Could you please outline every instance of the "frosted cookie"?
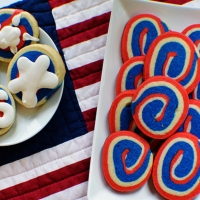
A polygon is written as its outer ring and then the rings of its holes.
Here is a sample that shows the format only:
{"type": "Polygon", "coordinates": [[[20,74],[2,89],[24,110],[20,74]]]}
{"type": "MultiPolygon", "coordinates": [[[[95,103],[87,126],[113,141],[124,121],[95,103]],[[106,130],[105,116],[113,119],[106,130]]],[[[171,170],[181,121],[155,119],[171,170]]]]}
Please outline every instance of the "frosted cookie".
{"type": "Polygon", "coordinates": [[[44,104],[50,97],[61,85],[65,75],[65,67],[61,57],[57,51],[51,47],[46,45],[38,44],[34,44],[23,48],[16,54],[10,63],[7,70],[8,88],[13,95],[17,102],[28,108],[32,108],[44,104]]]}
{"type": "Polygon", "coordinates": [[[134,57],[125,62],[121,67],[118,73],[116,84],[116,95],[126,90],[130,90],[135,89],[143,82],[143,72],[144,62],[145,56],[136,56],[138,57],[134,57]]]}
{"type": "Polygon", "coordinates": [[[149,14],[138,14],[140,15],[133,16],[127,23],[124,29],[121,42],[121,53],[123,62],[124,62],[135,56],[141,56],[146,55],[150,45],[154,40],[156,38],[163,33],[169,31],[169,29],[167,25],[159,18],[153,15],[149,14]]]}
{"type": "Polygon", "coordinates": [[[178,32],[170,31],[159,36],[153,41],[145,58],[144,69],[143,73],[144,75],[144,81],[150,77],[155,76],[167,76],[175,80],[181,84],[185,89],[189,93],[193,91],[200,79],[200,66],[199,53],[197,49],[189,38],[183,34],[178,32]]]}
{"type": "Polygon", "coordinates": [[[188,111],[189,103],[189,99],[187,94],[183,87],[176,81],[170,78],[162,76],[156,76],[150,78],[142,83],[135,91],[133,98],[132,105],[131,103],[133,117],[136,124],[141,131],[148,136],[152,138],[159,139],[164,139],[168,137],[174,133],[178,129],[185,119],[188,111]]]}
{"type": "Polygon", "coordinates": [[[0,135],[5,134],[12,126],[15,120],[16,111],[15,102],[11,94],[5,86],[1,85],[0,86],[0,135]]]}
{"type": "Polygon", "coordinates": [[[108,124],[110,132],[111,133],[116,132],[122,130],[129,130],[134,131],[136,128],[136,126],[133,120],[132,114],[131,107],[132,98],[134,93],[134,90],[128,90],[119,94],[113,101],[108,114],[108,124]]]}
{"type": "Polygon", "coordinates": [[[154,185],[156,189],[161,195],[167,199],[185,200],[192,199],[199,194],[200,188],[200,154],[199,147],[198,138],[191,134],[182,132],[181,133],[177,133],[167,139],[160,148],[157,153],[154,160],[153,166],[152,177],[154,185]]]}
{"type": "Polygon", "coordinates": [[[200,82],[198,82],[198,83],[194,89],[190,94],[190,98],[198,100],[200,100],[200,82]]]}
{"type": "Polygon", "coordinates": [[[190,133],[194,135],[200,139],[200,101],[198,100],[194,100],[190,99],[189,102],[189,108],[188,113],[185,120],[182,125],[181,125],[177,131],[180,132],[186,132],[190,133]]]}
{"type": "Polygon", "coordinates": [[[39,36],[39,29],[38,24],[34,17],[29,13],[22,10],[16,9],[1,9],[0,12],[0,60],[7,62],[9,62],[17,51],[22,48],[28,45],[35,43],[40,40],[38,38],[39,36]]]}
{"type": "Polygon", "coordinates": [[[132,132],[126,131],[119,131],[121,132],[116,132],[108,136],[104,144],[102,152],[102,168],[105,179],[110,186],[114,189],[121,192],[126,192],[134,190],[139,188],[143,186],[148,179],[151,174],[151,172],[153,161],[153,156],[149,147],[149,144],[142,138],[136,134],[132,132]]]}
{"type": "Polygon", "coordinates": [[[184,34],[191,39],[199,51],[200,53],[200,24],[193,24],[185,28],[182,32],[184,34]]]}

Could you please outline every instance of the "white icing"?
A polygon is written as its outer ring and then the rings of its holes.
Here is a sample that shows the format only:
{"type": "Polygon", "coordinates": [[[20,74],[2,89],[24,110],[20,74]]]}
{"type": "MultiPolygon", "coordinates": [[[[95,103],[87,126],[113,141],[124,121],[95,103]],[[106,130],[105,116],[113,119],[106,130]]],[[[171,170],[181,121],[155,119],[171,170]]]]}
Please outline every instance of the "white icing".
{"type": "Polygon", "coordinates": [[[42,88],[49,88],[51,89],[56,87],[58,83],[58,76],[53,73],[47,71],[47,70],[49,66],[50,62],[49,58],[45,55],[40,55],[35,62],[30,61],[28,58],[24,57],[20,57],[17,62],[17,66],[19,71],[20,76],[19,77],[15,79],[10,81],[8,85],[8,89],[13,93],[15,94],[21,91],[22,93],[22,101],[24,106],[28,108],[32,108],[36,106],[37,102],[37,98],[36,94],[39,89],[42,88]]]}
{"type": "MultiPolygon", "coordinates": [[[[4,102],[0,102],[0,111],[3,112],[3,116],[1,117],[0,118],[0,128],[5,128],[12,124],[14,120],[15,116],[15,111],[13,107],[9,104],[4,102]]],[[[0,100],[8,100],[8,96],[7,94],[4,90],[0,90],[0,100]]]]}
{"type": "Polygon", "coordinates": [[[30,35],[31,34],[25,33],[23,35],[23,41],[31,40],[34,41],[39,41],[39,39],[30,35]]]}
{"type": "Polygon", "coordinates": [[[12,19],[12,24],[15,26],[19,26],[20,22],[21,14],[17,14],[19,15],[15,15],[12,19]]]}
{"type": "Polygon", "coordinates": [[[19,38],[21,33],[20,29],[16,27],[8,26],[6,26],[2,28],[0,32],[0,47],[1,49],[5,49],[9,47],[10,47],[10,49],[14,50],[14,52],[17,50],[16,47],[19,43],[20,42],[20,38],[19,38]]]}

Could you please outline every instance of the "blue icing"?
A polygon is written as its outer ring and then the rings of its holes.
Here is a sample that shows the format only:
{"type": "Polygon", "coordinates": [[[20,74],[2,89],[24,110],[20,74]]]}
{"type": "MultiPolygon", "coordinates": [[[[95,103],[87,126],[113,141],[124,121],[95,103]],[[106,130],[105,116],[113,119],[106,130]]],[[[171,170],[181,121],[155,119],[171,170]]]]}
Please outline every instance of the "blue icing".
{"type": "MultiPolygon", "coordinates": [[[[39,101],[45,97],[46,97],[47,100],[58,88],[54,89],[49,89],[43,88],[38,91],[37,96],[38,101],[39,101]]],[[[22,56],[26,57],[33,62],[35,62],[37,58],[41,55],[45,55],[44,54],[38,51],[30,51],[32,52],[27,52],[21,55],[22,56]]],[[[16,78],[18,74],[17,62],[16,61],[12,68],[11,73],[11,80],[16,78]]],[[[53,63],[50,58],[50,64],[47,70],[48,71],[50,72],[55,73],[55,71],[53,63]]],[[[16,94],[18,97],[18,98],[22,99],[22,93],[20,92],[16,94]]]]}
{"type": "Polygon", "coordinates": [[[134,82],[135,79],[137,75],[141,74],[143,71],[143,66],[145,65],[141,64],[136,64],[138,65],[135,65],[129,70],[126,78],[125,87],[127,90],[130,89],[135,89],[134,82]]]}
{"type": "Polygon", "coordinates": [[[144,50],[145,54],[146,54],[150,45],[153,41],[156,37],[157,39],[158,34],[157,30],[155,26],[152,22],[148,21],[143,21],[139,23],[138,23],[133,30],[132,37],[131,45],[132,47],[132,51],[134,56],[140,56],[141,54],[140,45],[139,43],[140,39],[140,35],[142,31],[146,28],[148,28],[149,31],[147,33],[147,38],[144,50]]]}
{"type": "Polygon", "coordinates": [[[131,106],[131,105],[124,107],[121,112],[120,119],[120,130],[128,130],[130,124],[133,119],[132,115],[131,106]]]}
{"type": "MultiPolygon", "coordinates": [[[[10,98],[8,94],[8,99],[4,101],[7,103],[11,105],[12,105],[11,99],[10,98]]],[[[7,93],[7,91],[6,91],[2,88],[0,88],[0,90],[2,90],[6,92],[7,93]]]]}
{"type": "Polygon", "coordinates": [[[177,191],[181,192],[185,191],[189,189],[198,181],[200,174],[200,170],[198,170],[198,173],[189,181],[185,184],[177,184],[171,181],[170,176],[170,172],[169,174],[170,169],[170,165],[172,160],[177,153],[180,149],[184,151],[183,156],[180,163],[176,168],[175,171],[175,175],[180,178],[187,176],[192,168],[194,163],[194,153],[192,148],[188,143],[181,141],[180,142],[176,142],[176,143],[172,145],[166,154],[164,158],[162,169],[162,178],[163,182],[167,187],[177,191]]]}
{"type": "MultiPolygon", "coordinates": [[[[194,109],[193,108],[189,108],[188,113],[186,118],[186,120],[188,116],[191,116],[192,118],[190,122],[191,124],[191,129],[190,133],[191,133],[196,136],[200,139],[200,116],[198,112],[194,109]]],[[[184,126],[185,120],[182,125],[181,125],[177,131],[179,132],[183,132],[184,130],[184,126]]]]}
{"type": "MultiPolygon", "coordinates": [[[[19,27],[21,25],[26,27],[26,31],[31,35],[33,35],[33,31],[31,26],[27,19],[26,18],[22,18],[20,21],[19,27]]],[[[4,50],[0,49],[0,57],[7,58],[9,59],[13,57],[13,53],[9,50],[4,50]]],[[[0,20],[2,20],[1,22],[5,20],[6,20],[6,16],[7,18],[11,15],[5,14],[5,16],[0,15],[0,20]]],[[[30,45],[31,43],[31,41],[25,41],[24,46],[30,45]]]]}
{"type": "Polygon", "coordinates": [[[164,64],[166,61],[167,56],[169,52],[176,52],[177,54],[177,56],[172,59],[170,65],[167,75],[172,78],[174,78],[178,76],[182,71],[184,64],[185,64],[186,52],[182,44],[180,44],[176,42],[168,42],[162,46],[157,56],[155,67],[154,75],[163,75],[163,68],[164,64]]]}
{"type": "Polygon", "coordinates": [[[148,167],[149,162],[151,153],[150,150],[148,152],[144,161],[139,169],[132,174],[126,174],[126,171],[125,173],[122,161],[122,153],[127,149],[129,149],[129,151],[125,160],[126,166],[126,167],[130,167],[136,163],[140,155],[142,150],[140,146],[136,143],[130,140],[125,139],[120,141],[115,145],[115,146],[113,150],[113,161],[114,163],[116,176],[122,181],[125,182],[129,182],[137,180],[140,177],[144,174],[148,167]]]}
{"type": "Polygon", "coordinates": [[[0,23],[1,23],[6,20],[12,15],[9,14],[1,14],[0,17],[0,23]]]}
{"type": "Polygon", "coordinates": [[[138,104],[139,103],[144,99],[148,97],[149,95],[154,94],[164,94],[169,97],[169,101],[167,106],[163,117],[162,120],[158,121],[156,121],[155,117],[157,113],[161,112],[160,111],[163,107],[163,103],[156,99],[151,102],[145,106],[142,112],[143,115],[142,116],[143,122],[151,129],[157,131],[165,130],[170,124],[176,116],[176,112],[175,112],[178,106],[178,100],[174,91],[169,88],[165,86],[155,86],[157,87],[152,87],[145,90],[143,94],[136,100],[138,101],[133,101],[131,105],[132,110],[132,114],[135,114],[135,109],[138,104]]]}

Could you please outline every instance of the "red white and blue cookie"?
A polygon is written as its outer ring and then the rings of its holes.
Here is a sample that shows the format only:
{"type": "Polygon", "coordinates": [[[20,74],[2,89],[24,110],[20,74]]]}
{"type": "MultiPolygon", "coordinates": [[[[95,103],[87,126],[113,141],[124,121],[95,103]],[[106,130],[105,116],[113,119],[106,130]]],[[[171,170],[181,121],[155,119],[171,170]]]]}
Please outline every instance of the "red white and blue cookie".
{"type": "Polygon", "coordinates": [[[16,101],[27,108],[32,108],[44,104],[50,97],[61,85],[63,81],[66,72],[64,64],[61,57],[57,51],[53,48],[49,46],[40,44],[33,44],[28,46],[27,46],[17,52],[12,60],[9,64],[7,72],[8,86],[9,91],[12,93],[16,101]]]}
{"type": "Polygon", "coordinates": [[[200,43],[200,24],[193,24],[185,28],[182,32],[184,34],[190,38],[193,42],[199,51],[200,51],[200,45],[199,47],[200,43]]]}
{"type": "Polygon", "coordinates": [[[154,40],[156,38],[163,33],[164,33],[170,30],[169,29],[167,25],[159,18],[158,17],[151,14],[140,14],[131,18],[127,23],[124,29],[121,42],[121,53],[123,62],[124,62],[135,56],[141,56],[146,55],[150,45],[154,40]]]}
{"type": "Polygon", "coordinates": [[[7,62],[9,62],[17,51],[22,48],[28,45],[35,43],[40,40],[38,38],[39,36],[39,29],[38,24],[34,17],[29,13],[25,11],[18,9],[1,9],[0,12],[0,60],[7,62]]]}
{"type": "Polygon", "coordinates": [[[142,138],[136,134],[132,132],[126,131],[120,131],[109,135],[104,144],[102,152],[102,166],[103,172],[105,179],[110,186],[114,189],[121,192],[126,192],[134,190],[139,188],[143,186],[148,179],[151,174],[151,172],[153,161],[153,156],[150,149],[149,144],[142,138]]]}
{"type": "Polygon", "coordinates": [[[144,62],[145,56],[136,56],[138,57],[134,57],[125,62],[121,67],[118,73],[116,84],[116,95],[126,90],[130,90],[135,89],[143,82],[143,72],[144,62]]]}
{"type": "Polygon", "coordinates": [[[177,131],[180,132],[186,132],[190,133],[194,135],[200,139],[200,102],[199,100],[195,100],[191,99],[189,101],[189,108],[188,113],[185,120],[182,125],[181,125],[177,131]]]}
{"type": "Polygon", "coordinates": [[[188,112],[189,103],[189,99],[187,94],[184,88],[176,81],[168,77],[162,76],[156,76],[148,79],[141,84],[135,91],[133,98],[132,105],[131,103],[133,117],[136,124],[141,131],[148,136],[152,138],[159,139],[164,139],[168,137],[174,133],[181,125],[185,119],[188,112]]]}
{"type": "Polygon", "coordinates": [[[108,122],[110,133],[113,133],[122,130],[127,130],[134,131],[136,128],[136,126],[133,120],[132,112],[131,109],[131,105],[132,99],[134,92],[134,90],[127,90],[116,96],[116,97],[113,101],[108,114],[108,122]]]}
{"type": "Polygon", "coordinates": [[[157,153],[154,160],[153,166],[152,177],[154,185],[156,189],[161,195],[167,199],[180,200],[187,200],[192,199],[199,194],[200,188],[200,155],[198,138],[190,133],[181,132],[173,135],[166,140],[160,148],[157,153]]]}
{"type": "Polygon", "coordinates": [[[193,43],[188,37],[181,33],[170,31],[159,36],[153,41],[145,58],[144,69],[144,81],[150,77],[155,76],[161,76],[161,75],[169,77],[175,80],[181,84],[185,89],[189,93],[193,91],[200,79],[200,66],[199,53],[193,43]]]}
{"type": "Polygon", "coordinates": [[[13,97],[12,96],[12,95],[5,86],[1,85],[0,86],[0,135],[2,135],[6,133],[12,126],[15,120],[16,110],[15,102],[13,97]]]}

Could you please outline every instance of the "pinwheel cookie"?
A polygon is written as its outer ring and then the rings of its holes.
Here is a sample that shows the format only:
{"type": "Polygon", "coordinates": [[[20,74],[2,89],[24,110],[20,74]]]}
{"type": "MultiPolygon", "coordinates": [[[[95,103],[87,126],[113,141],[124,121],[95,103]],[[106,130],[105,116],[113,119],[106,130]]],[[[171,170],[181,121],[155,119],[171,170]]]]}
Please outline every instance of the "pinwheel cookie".
{"type": "Polygon", "coordinates": [[[15,102],[12,96],[12,95],[5,86],[1,85],[0,86],[0,135],[2,135],[6,133],[12,126],[14,122],[15,118],[16,112],[15,102]]]}
{"type": "Polygon", "coordinates": [[[17,102],[23,105],[28,108],[32,108],[40,105],[45,103],[52,94],[58,89],[62,82],[64,78],[65,74],[65,67],[61,57],[57,51],[51,47],[46,45],[38,44],[34,44],[23,48],[16,54],[10,63],[7,70],[8,88],[13,95],[17,102]]]}
{"type": "Polygon", "coordinates": [[[0,60],[7,62],[9,62],[17,51],[22,48],[33,43],[35,43],[40,40],[38,39],[39,35],[39,29],[38,24],[34,17],[29,13],[22,10],[16,9],[1,9],[0,12],[0,60]]]}

